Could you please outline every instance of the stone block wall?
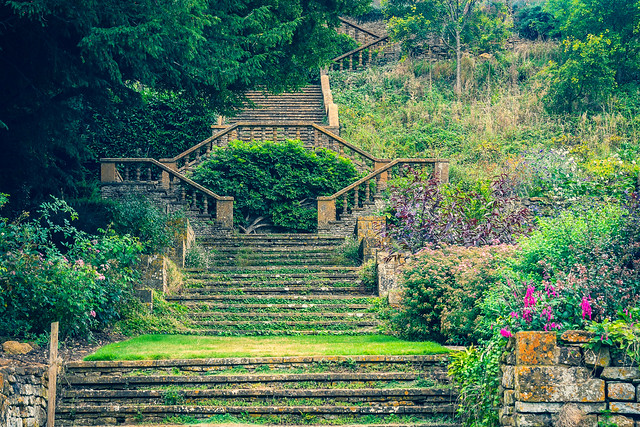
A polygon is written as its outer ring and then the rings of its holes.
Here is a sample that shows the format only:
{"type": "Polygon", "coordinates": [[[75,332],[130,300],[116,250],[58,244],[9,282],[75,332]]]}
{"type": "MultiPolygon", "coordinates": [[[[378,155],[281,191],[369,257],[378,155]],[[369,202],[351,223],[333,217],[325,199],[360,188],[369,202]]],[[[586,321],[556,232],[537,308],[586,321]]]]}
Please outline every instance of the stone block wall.
{"type": "Polygon", "coordinates": [[[589,335],[581,331],[567,331],[558,339],[556,332],[519,332],[512,338],[501,361],[502,380],[501,384],[502,406],[500,413],[500,424],[506,426],[540,426],[563,425],[598,426],[599,421],[605,425],[640,426],[640,394],[638,387],[640,380],[640,369],[630,366],[628,362],[611,356],[609,348],[603,347],[596,353],[584,346],[589,340],[589,335]]]}
{"type": "Polygon", "coordinates": [[[0,367],[0,426],[11,427],[46,427],[48,390],[48,380],[47,367],[43,365],[34,365],[36,366],[16,367],[8,366],[0,367]]]}

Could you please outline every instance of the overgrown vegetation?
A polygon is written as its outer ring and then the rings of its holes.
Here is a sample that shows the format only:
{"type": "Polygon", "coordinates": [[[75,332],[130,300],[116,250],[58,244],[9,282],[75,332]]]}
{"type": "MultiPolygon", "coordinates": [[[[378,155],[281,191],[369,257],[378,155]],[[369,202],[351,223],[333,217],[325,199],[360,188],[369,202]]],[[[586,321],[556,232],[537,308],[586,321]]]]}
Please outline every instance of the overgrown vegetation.
{"type": "MultiPolygon", "coordinates": [[[[135,237],[118,235],[111,230],[102,231],[97,235],[89,235],[75,228],[72,223],[77,217],[77,213],[62,200],[52,198],[51,202],[43,203],[36,216],[32,219],[27,212],[12,222],[5,218],[0,218],[0,335],[11,336],[36,336],[47,332],[51,322],[60,321],[61,336],[86,338],[112,324],[121,317],[123,308],[129,304],[134,280],[138,279],[135,267],[142,246],[135,237]]],[[[7,202],[5,195],[0,198],[0,206],[7,202]]]]}
{"type": "Polygon", "coordinates": [[[306,150],[300,141],[289,140],[285,142],[231,142],[228,148],[216,150],[211,158],[199,165],[193,174],[193,179],[218,194],[234,197],[234,220],[244,232],[249,233],[266,226],[271,226],[281,231],[300,232],[314,231],[317,225],[317,215],[316,198],[322,195],[330,195],[345,187],[355,180],[358,172],[350,161],[327,149],[306,150]]]}

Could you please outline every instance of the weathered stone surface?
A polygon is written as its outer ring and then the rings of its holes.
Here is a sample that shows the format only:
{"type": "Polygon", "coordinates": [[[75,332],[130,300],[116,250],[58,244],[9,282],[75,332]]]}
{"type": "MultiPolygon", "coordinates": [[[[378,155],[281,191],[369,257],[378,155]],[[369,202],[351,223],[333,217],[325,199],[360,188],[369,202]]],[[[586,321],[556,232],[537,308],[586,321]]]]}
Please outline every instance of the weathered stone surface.
{"type": "Polygon", "coordinates": [[[615,416],[607,417],[601,416],[600,419],[604,425],[609,425],[613,424],[619,427],[634,427],[634,419],[620,415],[613,415],[615,416]]]}
{"type": "Polygon", "coordinates": [[[602,347],[596,352],[590,349],[586,349],[584,353],[585,364],[590,367],[608,367],[611,363],[611,359],[609,349],[608,347],[602,347]]]}
{"type": "Polygon", "coordinates": [[[590,378],[589,369],[578,367],[528,366],[515,366],[515,384],[516,398],[524,402],[605,402],[605,382],[600,379],[590,378]]]}
{"type": "Polygon", "coordinates": [[[547,427],[552,425],[552,420],[551,415],[547,414],[531,414],[523,413],[521,414],[516,414],[515,419],[515,425],[518,427],[547,427]]]}
{"type": "Polygon", "coordinates": [[[502,372],[503,370],[501,385],[506,389],[514,389],[515,385],[515,366],[506,365],[502,367],[502,372]]]}
{"type": "Polygon", "coordinates": [[[515,391],[513,390],[505,390],[503,394],[503,404],[507,406],[511,406],[515,404],[515,391]]]}
{"type": "Polygon", "coordinates": [[[513,416],[504,416],[500,418],[500,425],[503,426],[515,426],[515,420],[513,416]]]}
{"type": "Polygon", "coordinates": [[[609,407],[610,411],[614,414],[621,414],[640,415],[640,403],[634,402],[610,402],[609,407]]]}
{"type": "MultiPolygon", "coordinates": [[[[516,412],[521,413],[559,413],[565,403],[531,402],[516,402],[515,407],[516,412]]],[[[602,402],[603,403],[575,403],[578,409],[587,414],[596,414],[606,409],[606,403],[602,402]]]]}
{"type": "Polygon", "coordinates": [[[607,382],[607,396],[610,400],[625,401],[630,401],[635,400],[636,392],[635,386],[629,383],[619,382],[607,382]]]}
{"type": "Polygon", "coordinates": [[[556,334],[552,332],[524,331],[516,333],[516,365],[554,365],[556,349],[556,334]]]}
{"type": "Polygon", "coordinates": [[[574,346],[570,346],[566,347],[558,347],[558,363],[561,364],[573,366],[578,366],[582,363],[582,359],[581,348],[574,346]]]}
{"type": "Polygon", "coordinates": [[[32,351],[34,349],[27,343],[22,343],[15,341],[7,341],[3,343],[3,352],[10,354],[26,354],[32,351]]]}
{"type": "Polygon", "coordinates": [[[570,330],[564,332],[561,336],[561,340],[570,343],[585,343],[589,342],[593,335],[592,333],[586,331],[576,330],[570,330]]]}
{"type": "Polygon", "coordinates": [[[628,381],[640,378],[640,369],[635,367],[630,368],[622,367],[605,367],[601,373],[600,377],[607,380],[622,381],[628,381]]]}

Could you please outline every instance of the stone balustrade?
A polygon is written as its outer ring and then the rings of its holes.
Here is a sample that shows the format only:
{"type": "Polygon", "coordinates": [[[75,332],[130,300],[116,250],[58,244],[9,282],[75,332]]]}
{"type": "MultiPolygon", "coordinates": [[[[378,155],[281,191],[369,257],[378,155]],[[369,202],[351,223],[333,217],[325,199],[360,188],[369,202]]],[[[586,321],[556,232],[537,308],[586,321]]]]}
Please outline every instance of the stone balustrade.
{"type": "Polygon", "coordinates": [[[501,361],[502,379],[501,383],[502,407],[500,411],[500,424],[506,426],[552,426],[560,422],[564,425],[598,426],[599,421],[602,425],[635,426],[640,425],[640,394],[637,387],[640,382],[640,369],[626,360],[612,356],[609,347],[602,347],[597,353],[587,348],[590,336],[583,331],[567,331],[558,339],[555,332],[519,332],[512,338],[501,361]]]}
{"type": "Polygon", "coordinates": [[[374,201],[375,196],[385,189],[390,176],[398,175],[404,166],[432,166],[434,176],[438,177],[441,182],[447,182],[449,161],[442,159],[397,159],[392,161],[379,161],[375,163],[375,170],[368,175],[330,196],[319,197],[317,201],[318,205],[318,230],[326,230],[330,228],[331,222],[338,220],[362,208],[367,204],[374,201]]]}
{"type": "Polygon", "coordinates": [[[333,59],[331,66],[331,70],[349,70],[351,71],[361,69],[372,63],[376,59],[380,52],[384,52],[390,45],[393,45],[388,36],[385,36],[378,39],[373,40],[351,51],[337,57],[333,59]]]}
{"type": "Polygon", "coordinates": [[[351,37],[359,44],[366,44],[381,38],[381,36],[370,31],[362,27],[343,18],[339,18],[341,22],[341,26],[336,30],[340,34],[345,34],[351,37]]]}

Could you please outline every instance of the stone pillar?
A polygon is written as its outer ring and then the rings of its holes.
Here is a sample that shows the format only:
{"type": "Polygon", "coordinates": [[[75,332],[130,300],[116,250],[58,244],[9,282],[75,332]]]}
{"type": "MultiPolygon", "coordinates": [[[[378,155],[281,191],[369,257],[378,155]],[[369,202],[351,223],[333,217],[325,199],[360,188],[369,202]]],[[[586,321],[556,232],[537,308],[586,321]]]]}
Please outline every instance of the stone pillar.
{"type": "Polygon", "coordinates": [[[437,161],[435,165],[434,175],[439,181],[443,183],[447,183],[449,180],[449,162],[447,161],[437,161]]]}
{"type": "MultiPolygon", "coordinates": [[[[171,180],[170,173],[163,170],[161,176],[161,184],[163,188],[169,188],[170,186],[171,180]]],[[[166,166],[171,169],[175,171],[177,170],[177,167],[176,162],[165,162],[167,163],[162,163],[166,166]]]]}
{"type": "Polygon", "coordinates": [[[336,221],[336,213],[335,200],[323,197],[319,197],[317,200],[318,208],[318,221],[317,225],[318,231],[325,230],[329,229],[330,225],[330,221],[336,221]]]}
{"type": "Polygon", "coordinates": [[[227,197],[216,200],[216,218],[220,223],[223,229],[228,230],[233,230],[233,203],[234,199],[231,197],[227,197]]]}
{"type": "Polygon", "coordinates": [[[378,274],[378,295],[381,297],[387,297],[390,304],[393,305],[397,305],[401,302],[403,294],[403,287],[399,278],[398,267],[405,262],[405,254],[394,254],[392,257],[388,252],[378,251],[376,254],[376,258],[378,274]]]}
{"type": "Polygon", "coordinates": [[[101,182],[106,183],[118,182],[117,181],[116,164],[112,162],[101,162],[101,182]]]}
{"type": "Polygon", "coordinates": [[[381,248],[383,240],[381,234],[386,224],[385,218],[380,216],[357,217],[357,238],[362,240],[363,258],[363,263],[376,258],[376,254],[379,248],[381,248]]]}

